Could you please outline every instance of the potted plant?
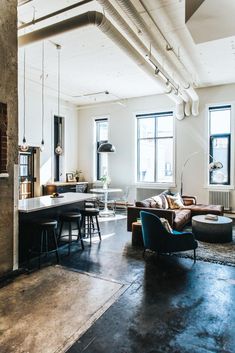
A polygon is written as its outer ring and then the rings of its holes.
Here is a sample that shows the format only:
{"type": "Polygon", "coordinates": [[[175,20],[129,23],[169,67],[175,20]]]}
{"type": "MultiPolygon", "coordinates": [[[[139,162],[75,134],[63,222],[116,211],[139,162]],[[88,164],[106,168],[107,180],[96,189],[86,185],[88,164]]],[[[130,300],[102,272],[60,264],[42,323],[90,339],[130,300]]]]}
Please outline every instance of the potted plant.
{"type": "Polygon", "coordinates": [[[111,182],[111,180],[109,176],[107,175],[103,175],[100,179],[100,180],[103,184],[103,188],[106,189],[108,188],[108,186],[111,182]]]}
{"type": "Polygon", "coordinates": [[[74,177],[76,180],[78,182],[80,178],[80,176],[82,172],[81,170],[75,170],[75,172],[73,172],[74,176],[74,177]]]}

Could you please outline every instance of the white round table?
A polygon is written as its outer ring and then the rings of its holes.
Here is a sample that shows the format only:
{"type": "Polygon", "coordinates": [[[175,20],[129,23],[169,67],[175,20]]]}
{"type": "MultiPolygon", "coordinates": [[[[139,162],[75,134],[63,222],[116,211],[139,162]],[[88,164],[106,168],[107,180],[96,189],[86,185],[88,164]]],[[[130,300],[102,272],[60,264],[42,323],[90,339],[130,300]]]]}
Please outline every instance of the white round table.
{"type": "Polygon", "coordinates": [[[200,215],[192,217],[192,231],[195,236],[197,240],[213,243],[224,243],[232,241],[232,226],[233,222],[230,218],[222,216],[218,216],[218,220],[210,220],[205,218],[205,215],[200,215]]]}
{"type": "Polygon", "coordinates": [[[104,209],[99,213],[101,217],[102,216],[107,216],[114,215],[114,211],[108,209],[108,194],[111,193],[118,193],[123,191],[122,189],[116,188],[93,188],[95,189],[90,189],[90,192],[99,194],[100,193],[104,194],[104,209]]]}

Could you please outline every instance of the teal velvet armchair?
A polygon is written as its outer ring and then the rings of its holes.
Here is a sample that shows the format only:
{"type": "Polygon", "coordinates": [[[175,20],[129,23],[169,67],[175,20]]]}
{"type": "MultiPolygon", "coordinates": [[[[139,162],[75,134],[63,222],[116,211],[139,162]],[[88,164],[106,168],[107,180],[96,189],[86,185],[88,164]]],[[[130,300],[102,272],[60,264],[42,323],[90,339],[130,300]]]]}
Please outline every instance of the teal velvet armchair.
{"type": "Polygon", "coordinates": [[[146,249],[154,251],[158,254],[186,251],[187,250],[193,250],[194,254],[194,263],[196,260],[196,249],[198,246],[198,244],[194,237],[193,233],[189,232],[183,232],[173,231],[172,233],[168,232],[162,224],[158,216],[146,211],[141,211],[140,214],[142,226],[142,231],[144,246],[144,253],[146,249]]]}

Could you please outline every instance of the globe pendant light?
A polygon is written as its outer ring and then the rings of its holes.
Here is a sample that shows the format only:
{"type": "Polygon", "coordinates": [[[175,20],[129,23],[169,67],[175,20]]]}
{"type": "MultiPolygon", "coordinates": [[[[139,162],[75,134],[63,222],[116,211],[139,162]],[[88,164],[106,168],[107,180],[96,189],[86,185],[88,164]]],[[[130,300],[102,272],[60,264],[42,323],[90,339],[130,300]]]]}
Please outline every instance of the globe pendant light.
{"type": "Polygon", "coordinates": [[[42,115],[42,136],[40,148],[41,153],[43,151],[45,146],[44,145],[44,83],[45,75],[44,70],[45,72],[44,57],[45,59],[44,52],[44,40],[42,43],[42,77],[41,75],[42,83],[42,91],[41,89],[42,95],[41,101],[42,105],[41,111],[42,115]]]}
{"type": "Polygon", "coordinates": [[[25,136],[26,124],[26,52],[24,48],[24,56],[23,81],[23,135],[22,144],[20,147],[21,151],[23,152],[27,152],[29,148],[28,144],[27,144],[25,136]]]}
{"type": "Polygon", "coordinates": [[[62,129],[60,119],[60,54],[61,46],[57,44],[56,47],[58,51],[58,109],[59,127],[59,133],[57,147],[55,148],[55,152],[57,155],[61,155],[63,152],[63,150],[61,144],[62,135],[61,130],[62,129]]]}

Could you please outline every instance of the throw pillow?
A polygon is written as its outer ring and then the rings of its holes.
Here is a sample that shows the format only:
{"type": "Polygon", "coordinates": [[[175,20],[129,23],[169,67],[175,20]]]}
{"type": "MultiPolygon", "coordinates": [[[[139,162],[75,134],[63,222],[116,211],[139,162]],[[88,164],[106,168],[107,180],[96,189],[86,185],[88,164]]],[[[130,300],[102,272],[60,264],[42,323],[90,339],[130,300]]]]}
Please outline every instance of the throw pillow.
{"type": "Polygon", "coordinates": [[[168,209],[169,207],[167,196],[167,194],[163,193],[162,193],[158,196],[161,198],[162,202],[162,208],[164,209],[168,209]]]}
{"type": "Polygon", "coordinates": [[[170,233],[174,232],[173,231],[167,219],[163,218],[160,218],[162,224],[166,230],[170,233]]]}
{"type": "Polygon", "coordinates": [[[182,199],[179,193],[178,193],[173,196],[168,195],[166,196],[168,201],[169,207],[171,209],[176,209],[183,208],[184,206],[183,200],[182,199]]]}
{"type": "Polygon", "coordinates": [[[151,207],[159,208],[163,208],[163,205],[162,198],[158,195],[156,196],[151,197],[152,201],[151,202],[151,207]]]}

